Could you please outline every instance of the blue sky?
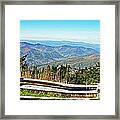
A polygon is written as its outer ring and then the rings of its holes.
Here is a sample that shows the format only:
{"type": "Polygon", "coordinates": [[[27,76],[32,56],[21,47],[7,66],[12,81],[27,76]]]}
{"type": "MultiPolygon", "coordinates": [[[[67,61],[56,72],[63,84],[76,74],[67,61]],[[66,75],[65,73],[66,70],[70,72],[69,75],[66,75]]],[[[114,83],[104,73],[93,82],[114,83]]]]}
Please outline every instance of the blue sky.
{"type": "Polygon", "coordinates": [[[100,35],[100,21],[98,20],[21,20],[20,23],[20,39],[24,39],[39,40],[49,40],[70,41],[82,42],[93,43],[99,43],[100,35]]]}

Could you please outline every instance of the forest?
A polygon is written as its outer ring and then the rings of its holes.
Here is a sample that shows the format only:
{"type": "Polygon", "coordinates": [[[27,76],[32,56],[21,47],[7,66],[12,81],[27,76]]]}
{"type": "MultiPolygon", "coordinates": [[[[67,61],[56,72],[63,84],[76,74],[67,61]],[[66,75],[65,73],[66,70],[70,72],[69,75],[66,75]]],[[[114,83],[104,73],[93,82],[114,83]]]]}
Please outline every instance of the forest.
{"type": "Polygon", "coordinates": [[[45,67],[33,66],[29,66],[27,63],[27,58],[26,60],[27,55],[25,55],[20,58],[20,77],[27,78],[38,79],[42,80],[46,80],[50,81],[63,83],[70,84],[88,85],[96,85],[100,83],[100,62],[98,62],[95,64],[91,66],[83,68],[72,68],[69,64],[65,64],[57,66],[54,66],[49,64],[45,67]]]}

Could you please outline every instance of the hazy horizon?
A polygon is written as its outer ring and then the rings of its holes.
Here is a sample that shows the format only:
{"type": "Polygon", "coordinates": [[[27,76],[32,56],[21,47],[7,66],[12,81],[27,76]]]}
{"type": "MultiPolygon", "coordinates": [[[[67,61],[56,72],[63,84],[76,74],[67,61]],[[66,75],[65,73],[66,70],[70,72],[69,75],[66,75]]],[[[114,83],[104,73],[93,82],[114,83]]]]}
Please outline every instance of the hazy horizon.
{"type": "Polygon", "coordinates": [[[77,41],[63,40],[52,40],[48,39],[44,40],[35,39],[31,39],[25,38],[26,39],[22,38],[24,39],[20,39],[20,42],[31,42],[32,40],[32,44],[34,41],[35,43],[42,42],[65,42],[78,43],[84,43],[89,44],[100,45],[100,43],[92,43],[81,41],[77,41]]]}
{"type": "Polygon", "coordinates": [[[57,41],[66,41],[77,42],[81,42],[90,43],[99,44],[100,25],[100,21],[98,20],[21,20],[20,23],[20,39],[41,40],[57,41]]]}

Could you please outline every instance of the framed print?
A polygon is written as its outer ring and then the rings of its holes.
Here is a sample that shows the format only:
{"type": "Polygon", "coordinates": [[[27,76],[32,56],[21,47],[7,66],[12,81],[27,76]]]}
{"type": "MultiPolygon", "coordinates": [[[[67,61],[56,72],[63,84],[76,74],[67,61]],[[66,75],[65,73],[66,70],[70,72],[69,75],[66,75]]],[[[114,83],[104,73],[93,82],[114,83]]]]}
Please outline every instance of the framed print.
{"type": "Polygon", "coordinates": [[[105,0],[101,1],[83,1],[79,0],[80,1],[15,1],[17,2],[9,1],[5,1],[1,3],[2,12],[1,13],[1,54],[1,118],[6,119],[72,119],[119,119],[119,63],[118,59],[119,57],[119,1],[109,1],[105,0]]]}

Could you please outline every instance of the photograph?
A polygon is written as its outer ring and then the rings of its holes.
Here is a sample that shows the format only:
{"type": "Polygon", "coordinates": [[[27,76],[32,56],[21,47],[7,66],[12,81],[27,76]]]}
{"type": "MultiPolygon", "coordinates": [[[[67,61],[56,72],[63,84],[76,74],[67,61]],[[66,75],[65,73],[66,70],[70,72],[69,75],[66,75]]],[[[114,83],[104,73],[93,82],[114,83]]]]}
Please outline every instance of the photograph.
{"type": "Polygon", "coordinates": [[[20,100],[100,100],[100,20],[20,20],[20,69],[20,100]]]}
{"type": "Polygon", "coordinates": [[[103,120],[112,119],[118,119],[119,110],[119,54],[119,11],[120,5],[118,1],[111,0],[108,2],[107,0],[99,1],[89,1],[85,0],[71,1],[72,0],[64,1],[31,1],[3,1],[2,5],[1,20],[1,29],[2,27],[1,36],[1,69],[1,97],[0,95],[1,103],[1,118],[6,119],[70,119],[105,119],[103,120]]]}

